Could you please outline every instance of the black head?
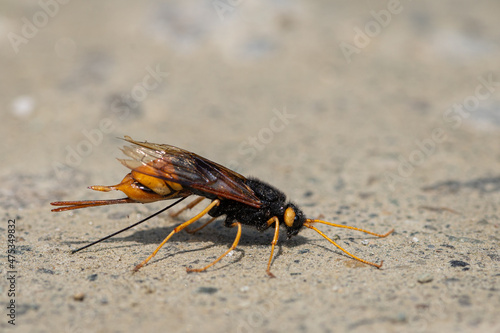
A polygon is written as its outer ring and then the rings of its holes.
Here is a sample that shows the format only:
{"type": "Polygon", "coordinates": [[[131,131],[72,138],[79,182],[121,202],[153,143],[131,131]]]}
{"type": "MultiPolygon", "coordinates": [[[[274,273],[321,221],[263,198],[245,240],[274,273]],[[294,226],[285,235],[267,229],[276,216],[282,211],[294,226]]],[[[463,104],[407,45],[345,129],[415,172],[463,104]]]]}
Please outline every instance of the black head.
{"type": "Polygon", "coordinates": [[[283,217],[283,221],[286,228],[287,234],[288,239],[298,234],[298,233],[304,225],[306,218],[304,214],[296,205],[292,203],[288,203],[285,207],[283,217]]]}

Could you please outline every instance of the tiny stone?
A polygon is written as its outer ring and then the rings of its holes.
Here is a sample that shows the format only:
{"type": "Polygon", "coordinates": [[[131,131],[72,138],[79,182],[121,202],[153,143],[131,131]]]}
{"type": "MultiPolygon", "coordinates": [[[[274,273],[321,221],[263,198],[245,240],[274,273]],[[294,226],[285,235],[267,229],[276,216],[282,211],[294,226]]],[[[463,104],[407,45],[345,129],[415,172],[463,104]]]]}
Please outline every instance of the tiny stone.
{"type": "Polygon", "coordinates": [[[218,290],[217,288],[211,287],[199,287],[197,290],[198,293],[211,294],[213,294],[217,292],[218,290]]]}
{"type": "Polygon", "coordinates": [[[429,273],[423,273],[425,274],[421,274],[417,279],[418,282],[423,284],[424,283],[428,283],[432,281],[433,280],[433,276],[429,273]]]}
{"type": "Polygon", "coordinates": [[[82,292],[78,292],[80,293],[77,293],[73,295],[73,299],[76,301],[83,301],[85,297],[84,293],[82,292]]]}
{"type": "Polygon", "coordinates": [[[399,312],[396,317],[396,320],[399,322],[406,322],[407,320],[407,315],[405,313],[401,312],[399,312]]]}
{"type": "Polygon", "coordinates": [[[450,260],[451,267],[465,267],[469,265],[467,262],[456,260],[452,260],[451,262],[450,260]]]}

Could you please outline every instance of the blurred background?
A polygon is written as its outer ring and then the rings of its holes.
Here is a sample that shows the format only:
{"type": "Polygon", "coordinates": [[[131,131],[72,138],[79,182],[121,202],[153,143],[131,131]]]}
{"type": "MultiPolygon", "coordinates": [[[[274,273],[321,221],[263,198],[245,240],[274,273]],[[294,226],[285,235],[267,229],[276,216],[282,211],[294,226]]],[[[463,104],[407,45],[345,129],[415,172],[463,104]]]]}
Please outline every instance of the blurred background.
{"type": "Polygon", "coordinates": [[[275,162],[285,166],[303,166],[299,173],[310,174],[313,167],[328,168],[334,177],[347,168],[375,168],[375,177],[387,171],[404,177],[398,168],[407,163],[416,167],[406,181],[412,183],[426,169],[435,169],[436,153],[454,161],[458,170],[446,168],[448,177],[465,177],[466,162],[477,152],[465,152],[472,140],[485,142],[476,147],[492,152],[483,156],[483,173],[494,172],[485,165],[498,161],[498,150],[491,150],[500,126],[498,84],[499,33],[496,15],[499,4],[493,0],[476,3],[465,1],[359,1],[352,3],[341,1],[231,1],[87,1],[46,1],[2,1],[0,27],[2,34],[0,56],[2,71],[0,98],[3,111],[2,134],[3,175],[15,172],[42,174],[51,170],[63,181],[74,168],[92,174],[108,161],[111,149],[120,143],[116,138],[127,134],[136,139],[173,144],[201,153],[244,172],[256,172],[263,177],[275,162]],[[431,139],[435,128],[441,128],[443,138],[429,156],[410,156],[414,150],[421,150],[415,141],[431,139]],[[471,104],[465,111],[452,109],[455,104],[471,104]],[[262,159],[267,164],[262,171],[257,169],[262,159]],[[490,82],[490,86],[481,89],[482,80],[490,82]],[[274,116],[280,119],[270,124],[274,116]]]}
{"type": "MultiPolygon", "coordinates": [[[[418,215],[417,206],[432,205],[460,211],[460,230],[468,234],[498,227],[498,194],[500,190],[500,2],[492,1],[445,0],[441,1],[300,1],[296,0],[244,1],[213,0],[199,1],[85,1],[51,0],[27,1],[3,0],[0,5],[0,82],[1,132],[0,205],[5,214],[25,216],[40,212],[43,223],[26,220],[37,232],[52,232],[61,226],[48,211],[50,200],[103,198],[104,194],[91,193],[84,187],[94,184],[115,184],[128,172],[115,160],[123,143],[118,138],[128,135],[135,139],[175,145],[193,151],[247,175],[258,176],[282,189],[311,215],[332,218],[341,207],[352,204],[367,208],[360,215],[372,222],[373,213],[384,211],[395,219],[381,228],[395,224],[402,230],[422,230],[426,221],[402,224],[403,220],[418,215]],[[474,224],[482,217],[491,222],[489,228],[474,224]]],[[[434,230],[449,227],[451,221],[440,219],[434,230]]],[[[348,218],[349,223],[359,220],[359,214],[348,218]]],[[[480,306],[470,313],[485,313],[480,306]]],[[[402,308],[398,302],[388,312],[402,308]]],[[[320,327],[327,316],[315,321],[320,327]]]]}

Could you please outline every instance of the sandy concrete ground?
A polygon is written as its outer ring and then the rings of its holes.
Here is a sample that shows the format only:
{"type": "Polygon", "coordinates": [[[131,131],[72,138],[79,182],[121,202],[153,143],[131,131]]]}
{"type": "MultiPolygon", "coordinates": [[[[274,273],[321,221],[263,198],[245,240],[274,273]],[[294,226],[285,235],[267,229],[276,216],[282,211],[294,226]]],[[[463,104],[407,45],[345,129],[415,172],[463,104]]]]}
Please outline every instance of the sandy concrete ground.
{"type": "Polygon", "coordinates": [[[0,7],[1,125],[0,214],[2,218],[1,230],[0,330],[24,332],[200,332],[500,332],[499,206],[500,200],[500,30],[498,1],[366,1],[353,3],[342,1],[207,1],[203,2],[47,1],[3,1],[0,7]],[[120,198],[119,194],[91,192],[86,185],[118,183],[128,171],[116,161],[124,134],[136,139],[177,145],[274,184],[296,202],[308,216],[383,232],[395,227],[393,234],[383,240],[326,226],[320,228],[360,258],[385,263],[381,270],[351,260],[310,229],[289,241],[282,236],[272,270],[277,278],[269,279],[265,273],[272,235],[245,228],[239,249],[205,273],[187,274],[184,266],[201,267],[225,251],[234,239],[235,231],[216,223],[193,235],[179,233],[167,244],[150,264],[134,275],[130,270],[148,255],[173,227],[194,214],[195,209],[174,220],[167,213],[81,253],[70,255],[69,251],[124,227],[165,206],[161,204],[93,208],[72,213],[51,213],[49,202],[59,200],[120,198]],[[9,324],[10,301],[15,301],[15,326],[9,324]],[[9,264],[8,245],[15,245],[14,263],[9,264]],[[10,244],[9,232],[17,237],[10,244]]]}

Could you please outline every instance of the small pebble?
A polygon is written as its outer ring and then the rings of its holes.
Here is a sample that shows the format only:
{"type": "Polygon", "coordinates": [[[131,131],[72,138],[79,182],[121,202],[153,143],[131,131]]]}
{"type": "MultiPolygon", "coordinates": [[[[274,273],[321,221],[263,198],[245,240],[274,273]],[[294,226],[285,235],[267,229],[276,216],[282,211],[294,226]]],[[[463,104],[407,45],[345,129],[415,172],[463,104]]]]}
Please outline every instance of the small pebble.
{"type": "Polygon", "coordinates": [[[84,293],[82,292],[78,292],[80,293],[77,293],[73,295],[73,299],[76,301],[83,301],[85,297],[84,293]]]}
{"type": "Polygon", "coordinates": [[[97,279],[98,275],[99,274],[93,274],[91,275],[90,275],[86,278],[90,281],[95,281],[97,279]]]}
{"type": "Polygon", "coordinates": [[[217,288],[211,287],[199,287],[197,290],[198,293],[211,294],[213,294],[217,292],[218,290],[217,288]]]}
{"type": "Polygon", "coordinates": [[[451,267],[465,267],[469,265],[467,262],[456,260],[452,260],[451,262],[450,260],[451,267]]]}
{"type": "Polygon", "coordinates": [[[429,273],[425,273],[418,276],[417,280],[418,282],[423,284],[424,283],[428,283],[432,281],[433,280],[433,276],[429,273]]]}

